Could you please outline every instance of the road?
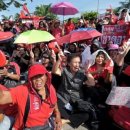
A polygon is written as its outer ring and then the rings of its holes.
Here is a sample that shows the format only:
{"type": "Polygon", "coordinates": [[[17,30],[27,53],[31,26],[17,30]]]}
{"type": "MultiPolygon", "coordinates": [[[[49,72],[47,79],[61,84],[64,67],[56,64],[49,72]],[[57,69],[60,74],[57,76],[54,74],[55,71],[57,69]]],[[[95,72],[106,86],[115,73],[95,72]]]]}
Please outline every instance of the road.
{"type": "Polygon", "coordinates": [[[68,124],[64,124],[63,126],[63,130],[89,130],[83,126],[82,125],[75,129],[73,128],[68,124]]]}

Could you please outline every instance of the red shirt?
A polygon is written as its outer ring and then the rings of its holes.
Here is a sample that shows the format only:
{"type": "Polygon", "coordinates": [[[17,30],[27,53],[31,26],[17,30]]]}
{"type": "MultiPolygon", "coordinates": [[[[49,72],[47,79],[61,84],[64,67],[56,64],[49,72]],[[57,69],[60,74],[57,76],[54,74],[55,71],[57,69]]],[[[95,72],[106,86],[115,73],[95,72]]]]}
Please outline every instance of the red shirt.
{"type": "Polygon", "coordinates": [[[124,25],[129,23],[124,21],[126,20],[118,20],[117,23],[119,25],[124,25]]]}
{"type": "Polygon", "coordinates": [[[69,24],[67,23],[65,26],[65,34],[68,34],[75,29],[75,27],[73,23],[69,24]]]}
{"type": "MultiPolygon", "coordinates": [[[[106,75],[107,77],[108,70],[105,69],[102,73],[98,74],[94,74],[93,77],[96,79],[98,79],[98,77],[101,77],[105,79],[106,75]]],[[[92,73],[96,71],[97,71],[97,67],[98,66],[95,65],[91,66],[88,70],[88,72],[92,73]]]]}
{"type": "Polygon", "coordinates": [[[14,123],[14,128],[17,130],[23,130],[23,119],[26,103],[28,95],[29,92],[30,100],[30,109],[26,124],[26,127],[40,126],[46,124],[48,121],[48,119],[51,115],[53,113],[54,107],[51,107],[50,102],[51,104],[52,100],[56,103],[57,102],[56,93],[54,87],[52,87],[52,85],[49,87],[50,95],[45,101],[38,102],[37,98],[33,99],[35,100],[33,103],[33,101],[30,95],[31,95],[26,85],[22,85],[24,86],[19,86],[10,90],[13,101],[13,103],[18,105],[18,114],[16,118],[15,125],[14,123]],[[49,98],[52,97],[54,98],[49,98]]]}

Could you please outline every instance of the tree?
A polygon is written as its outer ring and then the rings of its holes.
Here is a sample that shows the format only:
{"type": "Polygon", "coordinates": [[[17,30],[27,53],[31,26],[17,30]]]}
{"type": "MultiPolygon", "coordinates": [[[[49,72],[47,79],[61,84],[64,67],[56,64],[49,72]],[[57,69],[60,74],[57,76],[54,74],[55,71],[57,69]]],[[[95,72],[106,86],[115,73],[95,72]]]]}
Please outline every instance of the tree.
{"type": "Polygon", "coordinates": [[[16,13],[14,17],[15,20],[18,20],[20,15],[19,13],[16,13]]]}
{"type": "MultiPolygon", "coordinates": [[[[14,6],[18,8],[23,5],[21,2],[18,2],[18,0],[7,0],[9,1],[4,0],[0,0],[0,11],[5,10],[7,10],[9,6],[13,4],[14,6]]],[[[20,0],[23,2],[27,1],[25,0],[20,0]]],[[[31,1],[33,0],[29,0],[31,1]]]]}
{"type": "Polygon", "coordinates": [[[121,5],[120,8],[128,8],[129,10],[130,6],[130,0],[126,0],[125,2],[120,2],[121,5]]]}
{"type": "Polygon", "coordinates": [[[50,13],[51,4],[47,5],[41,5],[36,7],[34,13],[35,15],[40,16],[45,16],[50,18],[51,19],[56,19],[57,17],[57,15],[56,15],[51,12],[50,13]]]}
{"type": "Polygon", "coordinates": [[[122,5],[118,7],[113,11],[118,14],[119,14],[120,10],[124,8],[128,8],[129,10],[130,6],[130,0],[126,0],[125,2],[120,2],[120,5],[122,5]]]}
{"type": "Polygon", "coordinates": [[[0,15],[2,16],[2,19],[7,20],[9,20],[9,17],[4,15],[0,15]]]}
{"type": "Polygon", "coordinates": [[[96,12],[90,11],[92,12],[85,12],[81,15],[85,18],[84,19],[90,20],[91,19],[95,19],[97,17],[98,13],[96,12]]]}

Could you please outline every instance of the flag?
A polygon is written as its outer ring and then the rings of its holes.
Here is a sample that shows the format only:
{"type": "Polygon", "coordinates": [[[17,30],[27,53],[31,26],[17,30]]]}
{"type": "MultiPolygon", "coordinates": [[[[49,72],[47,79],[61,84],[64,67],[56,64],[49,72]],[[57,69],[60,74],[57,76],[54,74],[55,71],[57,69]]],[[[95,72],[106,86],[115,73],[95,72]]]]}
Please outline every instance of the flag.
{"type": "Polygon", "coordinates": [[[25,11],[29,16],[30,14],[30,13],[25,3],[23,6],[23,11],[25,11]]]}
{"type": "Polygon", "coordinates": [[[20,12],[20,18],[22,18],[26,16],[23,10],[20,12]]]}

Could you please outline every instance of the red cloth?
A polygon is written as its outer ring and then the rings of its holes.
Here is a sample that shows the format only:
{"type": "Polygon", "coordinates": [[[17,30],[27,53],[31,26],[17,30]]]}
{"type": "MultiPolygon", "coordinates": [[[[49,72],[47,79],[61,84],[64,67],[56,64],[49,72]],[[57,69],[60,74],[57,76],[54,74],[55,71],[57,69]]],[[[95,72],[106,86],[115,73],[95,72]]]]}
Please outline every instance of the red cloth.
{"type": "Polygon", "coordinates": [[[26,13],[30,15],[30,13],[25,3],[23,6],[23,11],[27,12],[26,13]]]}
{"type": "Polygon", "coordinates": [[[123,72],[125,74],[129,76],[130,76],[130,64],[128,67],[127,66],[123,72]]]}
{"type": "Polygon", "coordinates": [[[65,26],[65,34],[68,34],[75,29],[75,27],[73,23],[69,24],[67,23],[65,26]]]}
{"type": "Polygon", "coordinates": [[[117,124],[124,128],[124,130],[130,130],[130,118],[129,114],[130,112],[130,108],[125,107],[121,107],[117,108],[112,107],[111,112],[110,110],[110,115],[117,124]]]}
{"type": "Polygon", "coordinates": [[[56,28],[52,30],[52,35],[56,38],[60,38],[62,35],[62,29],[60,28],[56,28]]]}
{"type": "Polygon", "coordinates": [[[124,21],[126,20],[118,20],[117,23],[119,25],[124,25],[129,23],[124,21]]]}
{"type": "Polygon", "coordinates": [[[56,93],[54,88],[51,84],[51,79],[50,75],[45,68],[45,67],[39,64],[36,64],[31,67],[30,68],[28,72],[28,76],[29,84],[21,86],[19,86],[10,90],[13,101],[13,104],[17,104],[18,106],[18,114],[14,126],[16,130],[23,130],[23,117],[25,109],[25,107],[28,95],[29,93],[30,101],[30,110],[26,124],[26,127],[40,126],[45,124],[48,122],[48,118],[50,117],[53,112],[55,104],[57,101],[56,93]],[[48,78],[47,83],[47,88],[49,92],[45,101],[42,101],[40,97],[37,93],[33,88],[31,84],[30,78],[34,77],[35,76],[40,74],[46,74],[48,78]]]}
{"type": "MultiPolygon", "coordinates": [[[[104,78],[104,80],[107,75],[108,71],[108,70],[105,69],[102,73],[93,75],[94,78],[97,79],[100,77],[104,78]]],[[[88,70],[88,72],[92,73],[96,71],[97,71],[97,67],[98,66],[95,65],[91,66],[88,70]]]]}

